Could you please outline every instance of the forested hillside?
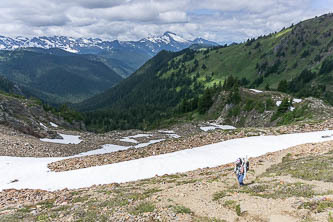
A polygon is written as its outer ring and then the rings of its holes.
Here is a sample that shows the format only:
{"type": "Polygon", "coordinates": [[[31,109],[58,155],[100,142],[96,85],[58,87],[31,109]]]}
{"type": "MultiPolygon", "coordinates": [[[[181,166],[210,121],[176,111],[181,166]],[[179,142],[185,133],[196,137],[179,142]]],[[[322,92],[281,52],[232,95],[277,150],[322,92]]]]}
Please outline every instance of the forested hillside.
{"type": "Polygon", "coordinates": [[[282,29],[279,33],[274,33],[254,39],[250,39],[242,44],[236,44],[204,50],[192,50],[188,49],[178,53],[162,52],[147,63],[129,78],[107,92],[83,103],[79,108],[86,111],[100,110],[96,112],[87,113],[87,124],[96,128],[102,127],[106,129],[139,127],[143,128],[148,125],[158,125],[161,120],[175,117],[175,113],[179,113],[180,107],[187,107],[182,112],[192,112],[203,114],[212,103],[211,100],[216,92],[222,89],[222,85],[227,86],[226,79],[231,75],[236,81],[238,86],[252,88],[277,90],[301,97],[315,96],[333,104],[333,17],[331,13],[282,29]]]}
{"type": "Polygon", "coordinates": [[[0,75],[5,77],[9,80],[23,87],[29,96],[34,96],[52,104],[56,104],[68,102],[78,102],[102,92],[111,87],[122,79],[121,77],[101,62],[90,60],[83,56],[69,53],[59,49],[51,49],[47,50],[41,49],[24,49],[12,51],[0,51],[0,75]]]}

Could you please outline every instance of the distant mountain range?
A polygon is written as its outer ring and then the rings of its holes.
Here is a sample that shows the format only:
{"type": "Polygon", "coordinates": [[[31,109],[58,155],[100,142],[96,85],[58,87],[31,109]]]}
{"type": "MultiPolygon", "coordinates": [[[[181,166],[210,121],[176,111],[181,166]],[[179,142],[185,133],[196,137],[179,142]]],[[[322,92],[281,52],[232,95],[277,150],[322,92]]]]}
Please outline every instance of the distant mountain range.
{"type": "Polygon", "coordinates": [[[92,59],[98,60],[104,63],[115,72],[124,77],[128,76],[136,70],[147,61],[159,52],[163,50],[172,51],[179,51],[189,47],[192,45],[200,45],[203,47],[217,46],[217,43],[200,38],[193,40],[187,40],[171,32],[166,32],[161,36],[153,36],[142,39],[138,41],[120,41],[116,40],[112,41],[104,41],[98,38],[75,38],[63,36],[44,37],[35,37],[31,38],[23,37],[9,38],[11,37],[0,36],[0,50],[14,50],[22,48],[41,48],[45,49],[56,48],[64,50],[72,53],[81,54],[88,54],[97,55],[99,56],[92,59]]]}

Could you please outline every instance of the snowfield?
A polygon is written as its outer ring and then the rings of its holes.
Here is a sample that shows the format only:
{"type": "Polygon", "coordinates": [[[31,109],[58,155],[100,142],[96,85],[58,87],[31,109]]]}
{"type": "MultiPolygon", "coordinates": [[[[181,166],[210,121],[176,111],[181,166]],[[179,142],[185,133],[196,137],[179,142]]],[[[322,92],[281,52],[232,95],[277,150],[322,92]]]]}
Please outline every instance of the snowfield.
{"type": "Polygon", "coordinates": [[[78,144],[83,141],[80,139],[79,138],[80,136],[71,135],[59,134],[63,139],[50,139],[46,138],[40,139],[41,141],[46,142],[54,143],[65,144],[78,144]]]}
{"type": "Polygon", "coordinates": [[[255,89],[250,89],[250,91],[252,91],[256,93],[262,93],[263,91],[255,89]]]}
{"type": "MultiPolygon", "coordinates": [[[[246,156],[253,157],[259,156],[268,152],[272,152],[288,148],[295,145],[333,140],[333,131],[318,131],[320,132],[303,133],[274,136],[260,136],[243,138],[230,140],[218,143],[181,151],[113,164],[63,172],[52,172],[47,168],[47,164],[59,160],[67,158],[36,158],[0,157],[0,190],[12,188],[19,189],[25,188],[51,190],[55,190],[67,188],[71,189],[76,188],[88,187],[97,184],[103,184],[127,182],[154,177],[156,175],[172,174],[180,172],[184,172],[207,167],[213,167],[232,162],[237,158],[246,156]]],[[[112,150],[122,149],[122,147],[103,147],[104,152],[112,150]]],[[[89,155],[93,153],[92,151],[80,155],[89,155]]],[[[101,148],[100,150],[95,152],[102,152],[101,148]]]]}
{"type": "Polygon", "coordinates": [[[237,129],[233,126],[227,125],[222,125],[211,123],[210,122],[209,126],[200,127],[201,130],[206,132],[212,130],[219,129],[226,130],[230,130],[237,129]]]}

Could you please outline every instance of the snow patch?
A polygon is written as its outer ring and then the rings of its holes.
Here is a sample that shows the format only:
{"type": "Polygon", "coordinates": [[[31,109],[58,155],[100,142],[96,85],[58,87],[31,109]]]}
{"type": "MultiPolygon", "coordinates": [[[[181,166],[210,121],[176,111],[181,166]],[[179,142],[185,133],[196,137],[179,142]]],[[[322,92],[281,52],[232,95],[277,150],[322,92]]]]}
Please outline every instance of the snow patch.
{"type": "Polygon", "coordinates": [[[43,123],[39,123],[41,127],[42,126],[44,129],[48,129],[47,128],[43,123]]]}
{"type": "Polygon", "coordinates": [[[301,103],[302,101],[302,99],[295,99],[294,97],[293,102],[294,103],[301,103]]]}
{"type": "Polygon", "coordinates": [[[202,130],[206,132],[208,131],[217,129],[230,130],[237,129],[233,126],[227,125],[220,125],[211,123],[209,126],[201,127],[199,128],[202,130]]]}
{"type": "Polygon", "coordinates": [[[169,134],[167,135],[171,138],[177,138],[175,139],[180,138],[182,137],[177,134],[169,134]]]}
{"type": "Polygon", "coordinates": [[[132,138],[136,138],[149,137],[153,135],[150,134],[139,134],[132,136],[124,137],[121,139],[119,140],[123,142],[134,143],[138,143],[138,141],[132,138]]]}
{"type": "Polygon", "coordinates": [[[188,41],[179,36],[176,35],[172,33],[168,33],[169,36],[174,40],[181,43],[187,43],[188,41]]]}
{"type": "Polygon", "coordinates": [[[252,91],[256,93],[262,93],[263,91],[258,90],[254,89],[250,89],[250,91],[252,91]]]}
{"type": "Polygon", "coordinates": [[[129,149],[130,147],[116,145],[110,144],[106,144],[102,146],[102,148],[86,152],[78,154],[72,157],[80,157],[92,155],[105,154],[129,149]]]}
{"type": "Polygon", "coordinates": [[[58,134],[64,139],[50,139],[46,138],[40,139],[41,141],[46,142],[54,143],[65,144],[78,144],[83,141],[80,138],[79,140],[80,136],[70,135],[62,134],[58,134]]]}
{"type": "Polygon", "coordinates": [[[172,130],[160,130],[157,132],[168,134],[174,134],[176,133],[172,130]]]}
{"type": "Polygon", "coordinates": [[[53,127],[57,128],[58,126],[58,125],[52,122],[50,122],[50,125],[53,127]]]}
{"type": "Polygon", "coordinates": [[[138,134],[136,135],[128,137],[131,138],[136,138],[149,137],[153,135],[151,134],[138,134]]]}
{"type": "Polygon", "coordinates": [[[287,134],[276,136],[258,136],[235,139],[191,149],[160,155],[152,156],[144,158],[107,165],[62,172],[52,172],[47,168],[47,164],[56,161],[67,158],[42,158],[0,157],[0,191],[4,189],[22,189],[27,188],[32,189],[57,190],[66,188],[73,189],[88,187],[97,184],[105,184],[126,182],[149,178],[159,175],[179,173],[195,170],[200,168],[213,167],[232,162],[240,156],[256,157],[264,154],[268,152],[273,152],[302,144],[328,141],[333,139],[333,130],[307,133],[287,134]],[[15,180],[15,184],[10,182],[15,180]]]}
{"type": "Polygon", "coordinates": [[[132,139],[128,137],[125,137],[119,140],[123,142],[134,143],[138,143],[138,141],[134,139],[132,139]]]}

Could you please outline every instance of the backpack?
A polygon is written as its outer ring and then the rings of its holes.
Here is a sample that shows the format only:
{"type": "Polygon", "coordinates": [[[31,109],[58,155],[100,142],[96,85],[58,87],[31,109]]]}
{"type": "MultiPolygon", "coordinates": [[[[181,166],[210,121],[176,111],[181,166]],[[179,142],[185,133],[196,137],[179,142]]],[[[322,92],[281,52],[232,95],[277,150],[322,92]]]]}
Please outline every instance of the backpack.
{"type": "Polygon", "coordinates": [[[246,159],[246,163],[243,163],[244,160],[245,162],[245,159],[239,158],[240,161],[238,167],[240,167],[239,171],[242,175],[244,172],[244,167],[246,167],[246,172],[248,172],[250,168],[249,161],[247,160],[246,159]]]}

